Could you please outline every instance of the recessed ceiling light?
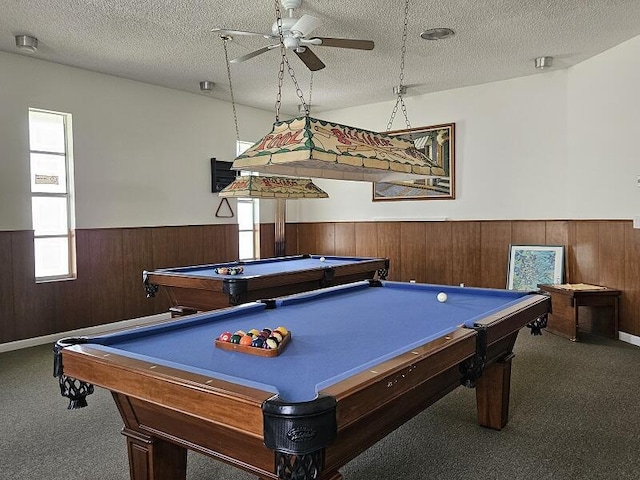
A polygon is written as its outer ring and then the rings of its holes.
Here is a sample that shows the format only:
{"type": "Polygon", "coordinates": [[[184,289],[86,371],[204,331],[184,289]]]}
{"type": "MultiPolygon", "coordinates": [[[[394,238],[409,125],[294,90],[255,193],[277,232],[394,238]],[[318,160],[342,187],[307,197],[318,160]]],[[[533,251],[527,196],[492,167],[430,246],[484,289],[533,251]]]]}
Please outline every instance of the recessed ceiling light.
{"type": "Polygon", "coordinates": [[[34,37],[27,35],[16,35],[15,37],[16,47],[20,50],[24,52],[31,53],[35,53],[38,47],[38,39],[34,37]]]}
{"type": "Polygon", "coordinates": [[[454,35],[454,31],[449,28],[435,28],[424,31],[420,35],[420,37],[425,40],[439,40],[444,39],[450,37],[454,35]]]}

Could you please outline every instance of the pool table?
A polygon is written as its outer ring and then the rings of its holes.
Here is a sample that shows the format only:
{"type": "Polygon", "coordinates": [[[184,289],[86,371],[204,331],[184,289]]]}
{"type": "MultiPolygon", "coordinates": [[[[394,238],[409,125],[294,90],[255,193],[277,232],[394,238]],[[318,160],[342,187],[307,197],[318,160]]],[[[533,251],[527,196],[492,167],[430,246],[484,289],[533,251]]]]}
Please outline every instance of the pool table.
{"type": "Polygon", "coordinates": [[[71,399],[70,408],[83,405],[94,384],[111,391],[124,422],[123,433],[127,439],[131,479],[138,480],[183,480],[186,474],[187,448],[205,454],[257,475],[258,479],[341,480],[340,467],[461,384],[476,389],[478,421],[482,426],[500,430],[507,422],[512,351],[519,330],[549,313],[550,297],[535,293],[370,280],[184,317],[158,324],[91,338],[64,338],[56,344],[54,373],[59,377],[62,394],[71,399]],[[286,326],[292,337],[279,355],[268,357],[213,346],[221,332],[286,326]],[[445,302],[435,300],[440,292],[448,294],[445,302]]]}
{"type": "Polygon", "coordinates": [[[173,313],[177,315],[217,309],[257,300],[283,296],[335,285],[370,279],[377,276],[381,279],[385,279],[389,269],[389,260],[382,258],[318,255],[301,255],[254,260],[160,269],[143,272],[143,281],[148,298],[155,296],[161,285],[169,297],[173,313]],[[243,266],[243,273],[234,275],[216,273],[218,268],[243,266]]]}

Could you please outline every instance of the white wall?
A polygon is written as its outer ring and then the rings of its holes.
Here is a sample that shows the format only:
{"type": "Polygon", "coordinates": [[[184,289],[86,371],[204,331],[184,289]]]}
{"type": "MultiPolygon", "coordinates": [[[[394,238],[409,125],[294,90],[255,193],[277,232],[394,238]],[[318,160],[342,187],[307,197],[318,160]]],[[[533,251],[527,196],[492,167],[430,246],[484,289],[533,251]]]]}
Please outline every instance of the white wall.
{"type": "MultiPolygon", "coordinates": [[[[456,123],[456,200],[372,202],[372,189],[370,184],[319,180],[315,183],[330,194],[330,199],[298,202],[288,212],[288,221],[361,221],[381,219],[560,219],[571,218],[628,219],[640,215],[640,189],[635,186],[636,175],[640,175],[639,149],[634,144],[639,133],[640,81],[640,36],[568,70],[551,70],[531,76],[415,97],[405,98],[410,122],[415,127],[452,122],[456,123]]],[[[384,130],[395,101],[317,114],[317,117],[351,126],[380,131],[384,130]]],[[[399,113],[392,129],[404,128],[404,120],[399,113]]]]}
{"type": "MultiPolygon", "coordinates": [[[[640,36],[567,70],[552,70],[521,78],[404,99],[413,127],[456,122],[456,200],[373,202],[371,184],[316,179],[318,185],[329,193],[330,199],[288,201],[287,221],[363,221],[381,219],[556,219],[571,218],[628,219],[640,215],[640,189],[636,185],[640,162],[636,140],[639,130],[640,36]]],[[[34,107],[72,113],[74,120],[78,228],[226,223],[236,219],[215,219],[218,197],[209,191],[209,158],[234,159],[235,133],[230,104],[209,98],[0,52],[0,230],[30,229],[27,108],[34,107]]],[[[367,129],[384,131],[395,100],[314,115],[320,118],[367,129]]],[[[237,106],[242,140],[258,140],[272,129],[274,113],[237,106]]],[[[261,221],[273,221],[272,202],[262,201],[261,221]]],[[[404,128],[404,120],[399,112],[392,128],[404,128]]]]}
{"type": "Polygon", "coordinates": [[[640,37],[637,37],[572,68],[568,85],[569,137],[569,153],[567,169],[570,174],[567,184],[568,190],[567,214],[573,218],[621,218],[640,217],[640,189],[637,185],[637,180],[640,175],[640,59],[640,37]]]}
{"type": "MultiPolygon", "coordinates": [[[[230,104],[202,95],[191,94],[60,65],[22,56],[0,52],[0,230],[31,229],[29,166],[28,107],[71,113],[73,117],[77,228],[235,223],[236,219],[219,219],[214,216],[219,200],[210,187],[210,157],[231,161],[235,156],[236,133],[230,104]]],[[[256,141],[270,131],[274,120],[273,113],[237,106],[242,139],[256,141]]]]}

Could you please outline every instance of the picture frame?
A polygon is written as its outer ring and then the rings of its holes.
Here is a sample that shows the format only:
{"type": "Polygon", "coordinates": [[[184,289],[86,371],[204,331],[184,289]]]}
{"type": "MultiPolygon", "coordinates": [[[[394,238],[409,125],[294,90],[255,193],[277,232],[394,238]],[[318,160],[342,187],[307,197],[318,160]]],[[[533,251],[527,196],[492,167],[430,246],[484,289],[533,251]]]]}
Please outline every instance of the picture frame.
{"type": "Polygon", "coordinates": [[[444,171],[443,175],[416,180],[385,182],[374,182],[373,187],[373,201],[414,200],[455,199],[455,123],[445,123],[436,125],[386,132],[390,135],[403,137],[413,141],[417,149],[424,154],[433,162],[434,166],[444,171]]]}
{"type": "Polygon", "coordinates": [[[565,247],[561,245],[510,245],[507,281],[507,290],[538,291],[538,284],[564,284],[564,269],[565,247]]]}

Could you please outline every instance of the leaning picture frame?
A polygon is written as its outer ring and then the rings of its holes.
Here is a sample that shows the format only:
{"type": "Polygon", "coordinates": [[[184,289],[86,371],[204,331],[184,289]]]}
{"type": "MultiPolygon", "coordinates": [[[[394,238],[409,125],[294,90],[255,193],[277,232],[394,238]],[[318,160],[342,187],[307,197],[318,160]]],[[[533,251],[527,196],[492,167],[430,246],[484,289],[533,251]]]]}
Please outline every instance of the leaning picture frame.
{"type": "Polygon", "coordinates": [[[507,290],[536,291],[539,284],[559,284],[564,283],[564,265],[565,249],[563,245],[510,245],[507,280],[507,290]]]}
{"type": "Polygon", "coordinates": [[[440,174],[417,180],[383,182],[374,182],[373,187],[373,201],[410,200],[455,199],[455,123],[446,123],[437,125],[385,132],[389,135],[399,136],[413,141],[416,148],[429,159],[434,171],[440,174]]]}

